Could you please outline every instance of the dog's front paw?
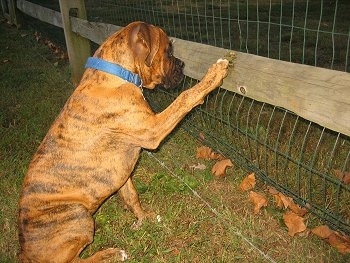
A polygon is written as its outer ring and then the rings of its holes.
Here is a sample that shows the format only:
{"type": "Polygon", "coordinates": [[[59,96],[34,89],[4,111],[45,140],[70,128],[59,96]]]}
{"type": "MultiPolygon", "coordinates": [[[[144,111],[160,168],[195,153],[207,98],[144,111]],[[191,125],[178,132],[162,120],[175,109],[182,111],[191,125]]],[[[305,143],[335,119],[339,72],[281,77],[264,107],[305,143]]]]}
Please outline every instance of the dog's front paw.
{"type": "Polygon", "coordinates": [[[203,80],[211,89],[214,89],[222,84],[223,79],[227,76],[229,64],[229,61],[225,59],[218,59],[208,70],[208,71],[203,80]]]}
{"type": "Polygon", "coordinates": [[[219,76],[220,78],[220,75],[222,79],[226,77],[228,72],[229,63],[230,62],[226,59],[219,58],[215,64],[212,66],[214,66],[218,69],[216,69],[217,73],[219,76]]]}
{"type": "Polygon", "coordinates": [[[229,63],[230,62],[226,59],[219,58],[216,63],[220,63],[218,64],[222,63],[227,65],[225,66],[228,67],[229,63]]]}

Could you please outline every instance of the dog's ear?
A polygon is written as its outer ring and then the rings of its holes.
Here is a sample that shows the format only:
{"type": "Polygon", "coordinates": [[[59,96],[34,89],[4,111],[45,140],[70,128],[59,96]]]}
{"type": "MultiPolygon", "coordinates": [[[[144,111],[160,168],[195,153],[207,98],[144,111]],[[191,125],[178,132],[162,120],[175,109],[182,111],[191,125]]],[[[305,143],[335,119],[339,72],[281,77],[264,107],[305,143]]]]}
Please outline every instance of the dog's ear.
{"type": "Polygon", "coordinates": [[[159,48],[159,30],[152,26],[145,23],[140,23],[132,30],[131,35],[131,41],[132,49],[135,55],[139,58],[144,61],[147,66],[150,67],[157,52],[159,48]]]}

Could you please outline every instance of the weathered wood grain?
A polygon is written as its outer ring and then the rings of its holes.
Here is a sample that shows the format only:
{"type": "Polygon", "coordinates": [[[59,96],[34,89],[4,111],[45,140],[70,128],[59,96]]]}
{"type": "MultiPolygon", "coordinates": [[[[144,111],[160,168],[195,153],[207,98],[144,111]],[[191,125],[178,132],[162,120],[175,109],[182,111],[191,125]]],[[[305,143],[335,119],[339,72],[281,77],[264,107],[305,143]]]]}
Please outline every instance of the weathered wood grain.
{"type": "MultiPolygon", "coordinates": [[[[282,107],[291,111],[308,120],[312,121],[330,129],[350,136],[350,73],[331,70],[310,66],[281,61],[235,51],[236,57],[233,67],[223,84],[223,88],[238,93],[256,100],[282,107]]],[[[219,58],[224,57],[232,51],[225,49],[174,38],[174,54],[185,62],[185,74],[196,79],[201,79],[209,67],[219,58]]],[[[122,27],[109,24],[90,22],[83,19],[70,17],[70,26],[72,31],[99,44],[103,42],[109,35],[122,27]]],[[[18,0],[17,5],[20,10],[43,21],[62,27],[62,21],[57,14],[59,13],[23,0],[18,0]]],[[[73,67],[82,67],[82,60],[73,67]]]]}
{"type": "MultiPolygon", "coordinates": [[[[291,111],[308,120],[312,121],[332,130],[337,131],[350,136],[350,74],[348,73],[305,65],[276,60],[254,55],[238,52],[234,52],[236,55],[233,68],[224,82],[222,87],[226,89],[243,95],[259,101],[282,107],[291,111]]],[[[185,74],[196,79],[201,79],[209,66],[219,58],[224,57],[232,51],[220,48],[187,41],[176,39],[174,45],[175,49],[174,54],[183,60],[186,65],[185,70],[185,74]]]]}
{"type": "Polygon", "coordinates": [[[41,21],[49,23],[58,27],[64,28],[63,27],[62,18],[61,13],[50,9],[24,0],[17,0],[17,8],[24,13],[28,15],[36,18],[40,20],[41,21]]]}

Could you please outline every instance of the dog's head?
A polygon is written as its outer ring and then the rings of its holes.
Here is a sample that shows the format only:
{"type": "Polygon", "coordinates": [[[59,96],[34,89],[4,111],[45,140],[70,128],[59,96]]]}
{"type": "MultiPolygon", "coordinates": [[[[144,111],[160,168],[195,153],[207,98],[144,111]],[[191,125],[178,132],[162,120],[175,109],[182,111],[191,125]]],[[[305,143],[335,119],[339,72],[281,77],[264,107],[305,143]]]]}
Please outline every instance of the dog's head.
{"type": "Polygon", "coordinates": [[[100,48],[96,51],[95,56],[99,57],[108,61],[116,63],[137,74],[141,77],[144,87],[151,89],[155,88],[159,84],[167,88],[174,87],[180,83],[184,76],[183,71],[184,63],[173,55],[173,49],[172,42],[161,28],[142,22],[133,22],[114,34],[103,43],[100,48]]]}

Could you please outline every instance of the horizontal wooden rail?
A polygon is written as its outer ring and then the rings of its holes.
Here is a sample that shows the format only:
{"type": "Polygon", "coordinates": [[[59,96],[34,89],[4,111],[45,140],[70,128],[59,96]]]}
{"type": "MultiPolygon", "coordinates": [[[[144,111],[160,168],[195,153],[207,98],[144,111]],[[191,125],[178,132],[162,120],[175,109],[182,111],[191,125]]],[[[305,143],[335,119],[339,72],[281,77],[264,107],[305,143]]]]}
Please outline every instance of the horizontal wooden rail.
{"type": "Polygon", "coordinates": [[[17,8],[24,13],[28,15],[38,19],[41,21],[63,28],[63,25],[61,13],[39,5],[34,3],[23,0],[17,0],[17,8]]]}
{"type": "MultiPolygon", "coordinates": [[[[230,70],[229,76],[224,80],[223,88],[243,95],[259,101],[282,107],[291,111],[308,120],[312,121],[332,130],[337,131],[350,136],[350,75],[349,73],[315,67],[271,59],[259,56],[239,52],[235,52],[236,56],[233,70],[230,70]]],[[[176,39],[174,44],[175,48],[175,55],[182,59],[186,63],[185,74],[198,80],[204,75],[208,67],[220,57],[226,57],[230,50],[219,48],[197,43],[176,39]]]]}
{"type": "MultiPolygon", "coordinates": [[[[346,135],[350,136],[350,74],[348,73],[271,59],[254,55],[233,51],[236,55],[234,66],[225,80],[223,85],[225,89],[236,92],[256,100],[282,107],[291,111],[306,119],[310,120],[332,130],[337,131],[346,135]]],[[[174,38],[174,54],[185,62],[185,74],[196,79],[201,79],[211,64],[221,57],[229,55],[232,51],[225,49],[174,38]]],[[[71,23],[72,31],[95,42],[100,44],[112,33],[122,28],[109,24],[91,22],[71,16],[71,23]]],[[[16,5],[23,12],[46,22],[62,27],[62,21],[57,17],[59,13],[37,5],[33,11],[32,3],[23,0],[19,0],[16,5]],[[49,15],[42,14],[49,13],[49,15]]]]}

